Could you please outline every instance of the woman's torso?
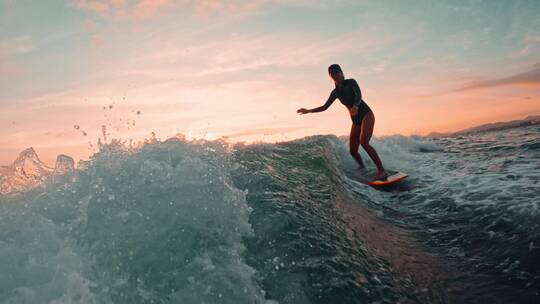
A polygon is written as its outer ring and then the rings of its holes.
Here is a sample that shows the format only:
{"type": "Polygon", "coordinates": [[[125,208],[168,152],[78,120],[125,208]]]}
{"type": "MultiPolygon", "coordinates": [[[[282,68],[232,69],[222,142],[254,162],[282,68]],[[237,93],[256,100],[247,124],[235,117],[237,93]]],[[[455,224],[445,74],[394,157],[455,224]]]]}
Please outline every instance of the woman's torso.
{"type": "Polygon", "coordinates": [[[367,105],[362,98],[361,91],[355,80],[351,78],[352,79],[347,79],[343,80],[340,86],[336,85],[334,92],[342,104],[349,108],[358,103],[367,105]]]}

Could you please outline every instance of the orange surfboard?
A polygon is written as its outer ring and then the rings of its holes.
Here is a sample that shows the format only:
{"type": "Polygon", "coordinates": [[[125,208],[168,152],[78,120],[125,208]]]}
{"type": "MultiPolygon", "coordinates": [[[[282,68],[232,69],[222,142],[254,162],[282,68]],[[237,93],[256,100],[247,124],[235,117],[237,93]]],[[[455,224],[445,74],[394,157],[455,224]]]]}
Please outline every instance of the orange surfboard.
{"type": "Polygon", "coordinates": [[[370,182],[367,183],[372,186],[384,186],[391,185],[400,181],[408,177],[408,175],[402,172],[391,172],[389,176],[384,179],[378,180],[380,179],[368,181],[370,182]]]}

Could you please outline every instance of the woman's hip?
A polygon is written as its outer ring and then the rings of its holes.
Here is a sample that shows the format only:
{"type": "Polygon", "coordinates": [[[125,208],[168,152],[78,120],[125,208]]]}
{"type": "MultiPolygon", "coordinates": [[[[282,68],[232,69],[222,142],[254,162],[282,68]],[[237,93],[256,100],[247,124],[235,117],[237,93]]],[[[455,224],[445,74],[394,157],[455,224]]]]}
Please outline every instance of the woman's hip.
{"type": "Polygon", "coordinates": [[[363,107],[365,108],[360,108],[359,107],[357,115],[351,116],[351,121],[352,119],[353,124],[357,125],[361,125],[362,121],[366,115],[373,115],[373,114],[372,110],[368,107],[363,107]]]}

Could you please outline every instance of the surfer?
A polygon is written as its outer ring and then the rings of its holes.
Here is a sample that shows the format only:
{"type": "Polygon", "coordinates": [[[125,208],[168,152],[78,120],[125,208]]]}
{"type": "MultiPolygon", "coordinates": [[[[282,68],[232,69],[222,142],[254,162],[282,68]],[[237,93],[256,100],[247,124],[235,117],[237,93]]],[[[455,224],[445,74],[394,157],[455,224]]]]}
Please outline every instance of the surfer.
{"type": "Polygon", "coordinates": [[[325,104],[319,107],[311,109],[300,108],[296,112],[302,114],[321,112],[329,108],[336,98],[348,108],[352,121],[352,125],[349,140],[349,150],[351,155],[359,165],[359,169],[366,168],[358,151],[360,143],[377,167],[377,174],[375,179],[383,179],[388,176],[376,151],[369,143],[372,136],[375,119],[373,112],[367,104],[362,98],[360,89],[355,79],[345,79],[341,67],[337,64],[333,64],[328,67],[328,72],[335,84],[335,88],[331,91],[330,95],[325,104]]]}

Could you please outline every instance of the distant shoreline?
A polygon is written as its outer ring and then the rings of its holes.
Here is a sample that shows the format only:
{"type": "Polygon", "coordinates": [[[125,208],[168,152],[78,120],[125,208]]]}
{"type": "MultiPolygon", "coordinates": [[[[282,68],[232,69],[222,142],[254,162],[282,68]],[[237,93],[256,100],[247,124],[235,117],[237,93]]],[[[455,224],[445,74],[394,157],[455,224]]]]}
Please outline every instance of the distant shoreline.
{"type": "Polygon", "coordinates": [[[489,123],[469,128],[454,132],[432,132],[422,137],[432,138],[449,137],[455,136],[466,135],[477,133],[492,131],[496,131],[514,128],[526,126],[536,125],[540,124],[540,115],[532,115],[520,120],[516,120],[501,122],[489,123]]]}

